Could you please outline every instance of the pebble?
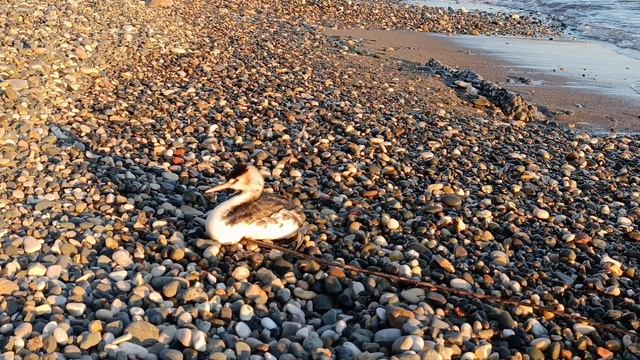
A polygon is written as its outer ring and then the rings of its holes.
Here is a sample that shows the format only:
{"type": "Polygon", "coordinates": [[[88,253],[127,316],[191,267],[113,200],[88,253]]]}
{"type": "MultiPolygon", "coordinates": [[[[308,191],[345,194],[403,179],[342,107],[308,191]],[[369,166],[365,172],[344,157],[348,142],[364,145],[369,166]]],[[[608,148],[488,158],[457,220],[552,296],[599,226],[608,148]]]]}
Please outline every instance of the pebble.
{"type": "Polygon", "coordinates": [[[146,321],[135,321],[130,324],[125,330],[125,334],[126,333],[131,335],[131,341],[136,344],[144,346],[148,346],[154,344],[158,340],[160,336],[160,332],[159,328],[152,324],[146,321]]]}
{"type": "Polygon", "coordinates": [[[128,342],[123,342],[118,345],[118,350],[123,352],[127,356],[143,356],[147,354],[148,354],[148,350],[146,348],[139,345],[128,342]]]}
{"type": "Polygon", "coordinates": [[[72,315],[78,317],[83,315],[86,309],[86,305],[83,303],[67,303],[66,306],[66,310],[72,315]]]}
{"type": "Polygon", "coordinates": [[[420,288],[413,288],[402,291],[400,294],[402,298],[410,303],[415,304],[421,301],[425,298],[426,294],[424,290],[420,288]]]}
{"type": "Polygon", "coordinates": [[[184,356],[183,355],[180,351],[172,349],[163,349],[159,354],[159,359],[162,360],[183,360],[184,356]]]}
{"type": "Polygon", "coordinates": [[[544,352],[551,344],[551,340],[547,338],[537,338],[531,341],[531,346],[537,348],[542,351],[544,352]]]}
{"type": "Polygon", "coordinates": [[[277,328],[278,327],[276,323],[270,318],[269,317],[265,317],[260,320],[260,322],[262,327],[268,330],[272,330],[277,328]]]}
{"type": "Polygon", "coordinates": [[[115,252],[114,252],[112,256],[112,259],[119,265],[125,268],[126,268],[130,267],[133,263],[133,259],[131,257],[129,253],[123,250],[119,250],[115,252]]]}
{"type": "Polygon", "coordinates": [[[14,291],[18,291],[19,287],[14,281],[6,279],[0,279],[0,295],[4,296],[9,295],[11,295],[14,291]]]}
{"type": "Polygon", "coordinates": [[[457,278],[450,280],[450,285],[452,288],[464,290],[469,291],[473,290],[473,289],[472,285],[467,282],[466,280],[458,278],[457,278]]]}
{"type": "Polygon", "coordinates": [[[191,329],[183,328],[178,330],[176,334],[176,338],[180,344],[185,347],[191,347],[192,333],[191,329]]]}
{"type": "Polygon", "coordinates": [[[42,246],[39,240],[29,236],[28,235],[25,239],[24,237],[23,243],[24,251],[29,254],[37,252],[41,250],[42,246]]]}
{"type": "Polygon", "coordinates": [[[573,330],[578,333],[585,335],[588,335],[596,331],[595,327],[586,324],[580,323],[575,323],[573,326],[573,330]]]}
{"type": "Polygon", "coordinates": [[[434,258],[440,267],[447,271],[451,273],[455,273],[455,268],[451,262],[439,255],[436,255],[434,258]]]}
{"type": "Polygon", "coordinates": [[[390,219],[388,223],[387,224],[387,228],[392,231],[397,229],[400,227],[400,223],[395,219],[390,219]]]}
{"type": "Polygon", "coordinates": [[[68,342],[69,338],[66,330],[63,329],[59,327],[58,327],[54,330],[53,334],[54,338],[55,338],[57,343],[61,345],[66,345],[68,342]]]}
{"type": "Polygon", "coordinates": [[[509,263],[509,256],[505,253],[501,251],[493,251],[491,254],[492,260],[496,265],[503,266],[507,266],[509,263]]]}
{"type": "Polygon", "coordinates": [[[452,195],[446,195],[442,197],[442,202],[446,205],[454,208],[458,208],[462,206],[462,200],[459,196],[451,194],[452,195]]]}
{"type": "Polygon", "coordinates": [[[374,341],[378,343],[393,342],[398,338],[400,337],[402,333],[400,329],[390,328],[386,329],[383,329],[376,332],[374,336],[374,341]]]}
{"type": "Polygon", "coordinates": [[[536,208],[533,213],[534,216],[539,219],[544,220],[549,219],[550,215],[548,211],[544,210],[545,209],[536,208]]]}
{"type": "Polygon", "coordinates": [[[252,306],[245,304],[240,309],[240,311],[239,316],[241,320],[246,321],[247,321],[251,320],[254,315],[254,311],[252,306]]]}
{"type": "Polygon", "coordinates": [[[206,350],[207,343],[206,338],[206,336],[204,332],[198,330],[194,331],[193,330],[192,341],[192,347],[197,351],[202,352],[206,350]]]}
{"type": "Polygon", "coordinates": [[[82,340],[79,345],[80,348],[84,350],[88,350],[93,348],[99,344],[102,338],[100,334],[98,333],[91,333],[84,336],[83,336],[82,340]]]}
{"type": "Polygon", "coordinates": [[[482,360],[483,359],[488,359],[491,353],[492,349],[492,345],[490,344],[483,344],[476,346],[474,350],[474,353],[478,359],[482,360]]]}
{"type": "Polygon", "coordinates": [[[76,358],[80,358],[81,354],[81,349],[74,345],[68,345],[64,347],[63,353],[66,358],[70,358],[72,359],[76,358]]]}
{"type": "Polygon", "coordinates": [[[33,328],[31,323],[22,323],[15,328],[14,335],[19,338],[23,338],[28,337],[31,333],[33,328]]]}
{"type": "Polygon", "coordinates": [[[240,266],[236,268],[235,268],[232,274],[232,276],[235,280],[240,281],[245,280],[249,277],[251,273],[249,269],[245,266],[240,266]]]}
{"type": "Polygon", "coordinates": [[[243,322],[238,322],[235,327],[236,334],[241,338],[246,338],[250,336],[251,334],[251,330],[247,324],[243,322]]]}
{"type": "Polygon", "coordinates": [[[403,336],[399,337],[393,342],[392,347],[392,351],[395,353],[401,353],[406,351],[410,351],[421,352],[424,346],[424,341],[421,337],[414,335],[410,335],[408,336],[403,336]]]}

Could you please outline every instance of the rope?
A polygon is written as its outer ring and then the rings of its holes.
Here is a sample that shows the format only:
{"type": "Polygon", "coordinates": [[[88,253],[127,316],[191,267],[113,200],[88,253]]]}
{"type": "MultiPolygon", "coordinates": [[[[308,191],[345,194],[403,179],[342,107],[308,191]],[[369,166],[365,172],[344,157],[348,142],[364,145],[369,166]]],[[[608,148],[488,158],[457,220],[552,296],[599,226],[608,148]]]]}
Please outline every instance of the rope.
{"type": "Polygon", "coordinates": [[[636,332],[607,324],[585,317],[579,314],[570,314],[550,307],[489,295],[476,293],[423,281],[415,280],[400,276],[371,270],[365,269],[331,260],[320,258],[303,253],[273,244],[258,240],[246,240],[262,248],[277,250],[300,259],[315,261],[320,264],[331,267],[335,267],[361,274],[369,275],[387,279],[393,282],[402,283],[415,287],[453,294],[461,297],[472,298],[493,303],[497,305],[503,305],[525,306],[541,313],[549,313],[573,323],[584,323],[603,330],[621,335],[629,335],[633,337],[639,336],[636,332]]]}

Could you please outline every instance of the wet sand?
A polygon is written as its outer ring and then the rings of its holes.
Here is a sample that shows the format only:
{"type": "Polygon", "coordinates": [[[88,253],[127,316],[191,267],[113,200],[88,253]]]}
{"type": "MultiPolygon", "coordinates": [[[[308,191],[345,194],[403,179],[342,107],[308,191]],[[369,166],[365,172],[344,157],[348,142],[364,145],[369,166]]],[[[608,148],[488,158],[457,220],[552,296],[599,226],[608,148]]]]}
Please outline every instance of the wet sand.
{"type": "Polygon", "coordinates": [[[367,30],[357,29],[341,30],[327,29],[327,34],[363,39],[367,48],[385,58],[401,60],[411,64],[424,64],[432,57],[450,66],[472,69],[487,79],[519,93],[530,102],[535,103],[546,116],[565,123],[587,128],[597,132],[607,132],[613,129],[617,132],[640,132],[640,94],[631,87],[636,83],[635,66],[640,63],[609,51],[591,43],[507,38],[471,37],[450,36],[406,31],[367,30]],[[613,64],[610,70],[598,65],[599,61],[613,64]],[[528,83],[508,80],[519,78],[531,79],[528,83]],[[551,62],[555,59],[564,64],[556,66],[551,62]],[[573,55],[578,56],[575,61],[567,62],[573,55]]]}

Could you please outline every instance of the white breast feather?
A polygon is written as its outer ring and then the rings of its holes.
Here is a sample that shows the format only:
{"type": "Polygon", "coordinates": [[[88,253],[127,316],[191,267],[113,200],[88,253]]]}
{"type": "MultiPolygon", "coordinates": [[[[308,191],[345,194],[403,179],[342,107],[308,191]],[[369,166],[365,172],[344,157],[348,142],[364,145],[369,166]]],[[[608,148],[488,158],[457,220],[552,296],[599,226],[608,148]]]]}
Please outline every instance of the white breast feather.
{"type": "Polygon", "coordinates": [[[253,222],[242,222],[232,225],[227,225],[223,218],[220,218],[214,209],[208,216],[206,224],[207,231],[210,237],[222,244],[231,244],[239,242],[242,238],[246,238],[259,240],[268,239],[274,240],[279,239],[283,239],[291,237],[297,232],[299,225],[290,217],[284,215],[289,210],[283,210],[271,216],[277,223],[269,223],[264,226],[261,226],[253,222]]]}

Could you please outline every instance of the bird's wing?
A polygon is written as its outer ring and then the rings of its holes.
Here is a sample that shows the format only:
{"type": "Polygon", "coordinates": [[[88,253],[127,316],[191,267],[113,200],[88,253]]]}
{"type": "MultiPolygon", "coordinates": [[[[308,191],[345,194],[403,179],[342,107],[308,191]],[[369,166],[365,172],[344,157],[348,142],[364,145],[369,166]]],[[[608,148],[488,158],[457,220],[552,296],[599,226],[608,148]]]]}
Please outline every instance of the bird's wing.
{"type": "Polygon", "coordinates": [[[279,220],[287,219],[289,217],[300,223],[304,222],[304,215],[301,208],[293,204],[289,201],[281,197],[271,194],[263,194],[258,200],[239,205],[231,210],[226,217],[226,224],[233,225],[243,222],[253,223],[257,225],[277,224],[279,220]]]}

